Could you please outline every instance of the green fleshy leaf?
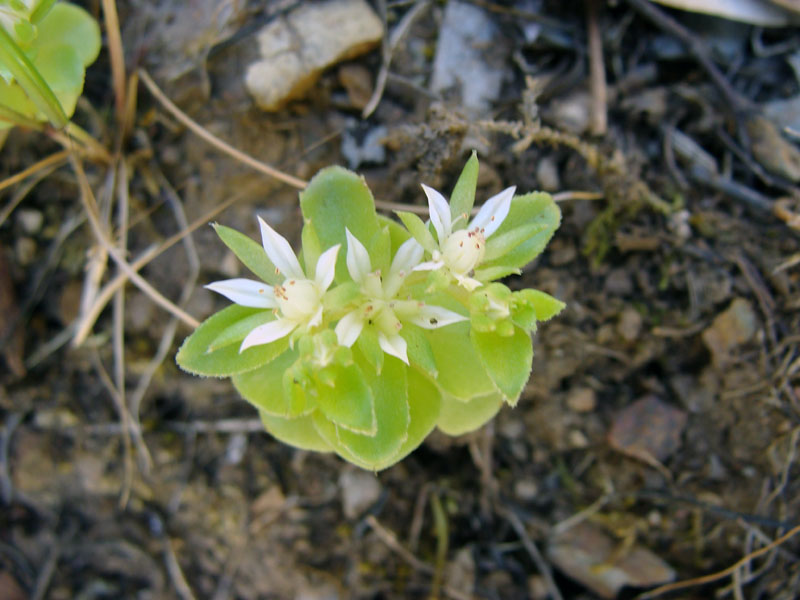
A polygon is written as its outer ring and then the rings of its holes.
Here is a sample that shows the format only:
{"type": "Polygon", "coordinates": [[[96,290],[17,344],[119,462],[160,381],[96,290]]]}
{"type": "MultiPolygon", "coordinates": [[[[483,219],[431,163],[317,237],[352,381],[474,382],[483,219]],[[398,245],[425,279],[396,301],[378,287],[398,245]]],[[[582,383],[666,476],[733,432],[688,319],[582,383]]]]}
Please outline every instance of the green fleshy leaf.
{"type": "Polygon", "coordinates": [[[242,319],[226,329],[208,344],[208,351],[214,351],[235,343],[240,344],[249,333],[257,327],[275,319],[275,317],[271,310],[257,309],[258,312],[242,319]]]}
{"type": "Polygon", "coordinates": [[[438,374],[434,355],[429,341],[425,334],[423,329],[411,323],[405,323],[400,333],[407,343],[407,352],[410,363],[419,368],[429,376],[435,379],[438,374]]]}
{"type": "Polygon", "coordinates": [[[521,269],[513,267],[496,265],[486,268],[476,268],[474,277],[478,280],[483,282],[494,281],[510,275],[521,275],[521,269]]]}
{"type": "Polygon", "coordinates": [[[503,403],[503,398],[501,394],[496,393],[474,398],[466,402],[454,398],[446,394],[442,396],[440,412],[436,427],[447,435],[458,436],[475,430],[482,426],[496,415],[503,403]]]}
{"type": "Polygon", "coordinates": [[[298,394],[287,394],[283,381],[285,375],[295,363],[299,355],[293,349],[285,352],[267,364],[252,370],[234,375],[232,381],[236,389],[242,397],[261,411],[270,415],[288,418],[295,418],[311,412],[314,408],[314,404],[309,402],[301,387],[298,394]]]}
{"type": "Polygon", "coordinates": [[[438,329],[425,332],[431,346],[438,371],[437,383],[443,391],[463,401],[479,396],[496,393],[497,389],[490,378],[482,361],[469,340],[469,323],[461,322],[438,329]]]}
{"type": "Polygon", "coordinates": [[[40,0],[37,5],[31,13],[30,17],[30,21],[34,24],[36,24],[44,18],[50,11],[58,0],[40,0]]]}
{"type": "Polygon", "coordinates": [[[337,281],[348,281],[349,277],[346,266],[346,252],[347,244],[345,232],[346,227],[366,248],[371,253],[375,243],[374,238],[381,235],[372,195],[363,178],[341,167],[328,167],[319,172],[300,195],[300,203],[305,220],[315,228],[321,247],[326,249],[340,243],[342,250],[338,255],[336,273],[337,281]]]}
{"type": "Polygon", "coordinates": [[[269,344],[251,347],[240,353],[238,345],[230,344],[215,350],[209,350],[210,344],[225,334],[226,329],[236,326],[238,322],[260,312],[264,313],[263,309],[251,308],[235,305],[231,305],[208,318],[183,343],[176,356],[176,362],[183,370],[198,375],[220,377],[225,377],[251,370],[267,363],[284,352],[288,345],[288,341],[286,337],[269,344]]]}
{"type": "Polygon", "coordinates": [[[357,347],[366,361],[379,376],[383,367],[384,357],[384,353],[379,343],[377,334],[374,327],[366,323],[356,342],[357,347]]]}
{"type": "Polygon", "coordinates": [[[518,292],[535,310],[537,320],[542,321],[546,321],[557,315],[566,307],[565,303],[541,291],[533,289],[525,289],[518,292]]]}
{"type": "Polygon", "coordinates": [[[441,406],[441,394],[434,384],[415,369],[408,369],[408,378],[410,421],[407,438],[396,452],[389,457],[371,467],[375,471],[384,469],[397,463],[417,448],[435,427],[440,414],[441,406]]]}
{"type": "Polygon", "coordinates": [[[474,150],[464,167],[452,192],[449,205],[454,226],[454,230],[464,229],[469,221],[469,216],[474,204],[479,170],[479,163],[477,158],[477,154],[474,150]]]}
{"type": "Polygon", "coordinates": [[[541,192],[536,192],[520,196],[515,196],[511,203],[509,214],[500,227],[489,239],[503,236],[517,227],[529,227],[536,225],[536,232],[529,238],[502,256],[483,262],[479,270],[483,279],[487,270],[492,267],[502,267],[510,270],[521,269],[542,252],[560,223],[561,216],[560,209],[549,194],[541,192]]]}
{"type": "MultiPolygon", "coordinates": [[[[78,56],[82,66],[86,67],[95,61],[101,48],[101,39],[99,26],[89,13],[76,5],[64,2],[60,2],[50,9],[38,25],[37,45],[43,50],[49,47],[70,47],[78,56]]],[[[83,78],[81,74],[81,87],[83,78]]]]}
{"type": "Polygon", "coordinates": [[[384,365],[384,371],[380,377],[370,374],[367,368],[363,369],[367,382],[374,394],[377,425],[377,433],[373,436],[360,435],[336,426],[319,411],[314,412],[314,423],[321,437],[326,440],[341,457],[365,469],[376,470],[393,457],[407,440],[410,421],[410,411],[407,393],[407,367],[398,359],[387,356],[384,365]]]}
{"type": "Polygon", "coordinates": [[[318,236],[314,227],[310,223],[306,223],[303,227],[301,234],[302,252],[302,261],[305,267],[305,272],[308,276],[313,278],[318,260],[323,251],[320,244],[318,236]]]}
{"type": "Polygon", "coordinates": [[[374,436],[377,430],[377,424],[373,394],[367,385],[360,369],[355,365],[336,369],[333,386],[319,385],[317,389],[317,405],[327,418],[338,426],[359,434],[370,436],[374,436]]]}
{"type": "Polygon", "coordinates": [[[398,222],[383,215],[379,214],[377,215],[380,228],[388,228],[391,241],[391,247],[393,252],[408,239],[411,237],[406,229],[398,222]]]}
{"type": "Polygon", "coordinates": [[[262,280],[272,285],[282,284],[283,279],[267,256],[262,245],[256,242],[247,236],[231,228],[214,223],[212,227],[223,242],[237,257],[243,264],[262,280]]]}
{"type": "MultiPolygon", "coordinates": [[[[60,102],[36,67],[3,27],[0,27],[0,64],[5,72],[11,73],[17,84],[24,90],[30,104],[25,111],[17,111],[26,114],[33,114],[38,118],[40,113],[43,119],[48,121],[55,127],[63,127],[68,122],[68,118],[61,106],[60,102]]],[[[2,102],[5,106],[5,98],[2,102]]]]}
{"type": "Polygon", "coordinates": [[[331,312],[345,312],[348,305],[359,297],[360,293],[360,285],[351,281],[336,285],[334,288],[328,290],[324,296],[322,302],[325,310],[331,312]]]}
{"type": "Polygon", "coordinates": [[[396,213],[408,230],[408,231],[425,250],[432,253],[438,246],[428,228],[418,215],[410,212],[398,211],[396,213]]]}
{"type": "Polygon", "coordinates": [[[534,221],[504,232],[490,236],[486,243],[486,249],[484,261],[488,262],[501,257],[507,254],[524,242],[530,239],[534,236],[547,230],[552,226],[548,223],[543,221],[534,221]]]}
{"type": "Polygon", "coordinates": [[[272,416],[260,410],[260,416],[266,430],[279,441],[294,447],[304,450],[323,452],[332,452],[332,448],[317,432],[311,416],[306,416],[290,419],[272,416]]]}
{"type": "Polygon", "coordinates": [[[494,332],[482,333],[473,329],[470,334],[474,346],[477,350],[488,373],[509,404],[514,406],[530,376],[532,365],[533,352],[530,336],[526,331],[516,328],[512,336],[504,336],[494,332]]]}

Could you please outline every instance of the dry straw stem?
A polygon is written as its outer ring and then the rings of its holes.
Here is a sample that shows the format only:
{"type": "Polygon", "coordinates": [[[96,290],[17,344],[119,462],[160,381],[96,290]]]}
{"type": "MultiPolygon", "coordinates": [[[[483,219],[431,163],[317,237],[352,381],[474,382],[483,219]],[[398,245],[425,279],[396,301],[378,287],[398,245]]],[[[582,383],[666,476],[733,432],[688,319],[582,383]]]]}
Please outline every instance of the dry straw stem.
{"type": "Polygon", "coordinates": [[[151,93],[162,105],[169,112],[179,121],[197,135],[216,148],[237,160],[263,173],[298,189],[304,189],[307,185],[307,181],[301,179],[285,173],[266,164],[237,149],[213,135],[178,108],[161,90],[145,70],[139,69],[138,73],[142,81],[147,87],[151,93]]]}
{"type": "Polygon", "coordinates": [[[636,597],[636,600],[648,600],[673,591],[710,583],[734,574],[742,567],[751,561],[781,545],[800,532],[800,525],[797,525],[789,531],[769,544],[745,556],[729,567],[719,572],[700,577],[664,585],[647,592],[636,597]]]}
{"type": "Polygon", "coordinates": [[[122,123],[125,117],[126,99],[125,72],[124,55],[115,0],[102,0],[103,13],[106,27],[107,39],[110,57],[113,85],[115,97],[115,111],[118,122],[122,123]]]}
{"type": "Polygon", "coordinates": [[[65,150],[61,150],[37,162],[25,169],[1,181],[0,182],[0,191],[1,191],[20,182],[30,176],[40,171],[52,166],[60,166],[68,161],[69,152],[65,150]]]}
{"type": "MultiPolygon", "coordinates": [[[[149,249],[141,256],[128,266],[135,272],[140,270],[165,251],[202,226],[206,225],[218,215],[244,196],[244,192],[240,191],[212,210],[198,218],[183,230],[178,232],[164,241],[158,246],[149,249]]],[[[77,347],[84,343],[90,333],[93,326],[99,316],[116,291],[127,282],[129,278],[127,273],[123,272],[118,274],[99,291],[92,303],[80,320],[72,344],[77,347]]]]}
{"type": "Polygon", "coordinates": [[[105,232],[99,218],[98,209],[94,195],[89,184],[82,166],[77,159],[71,156],[71,161],[79,182],[81,199],[93,231],[98,242],[131,281],[153,300],[157,304],[193,328],[199,327],[200,322],[165,297],[142,277],[128,264],[105,232]]]}

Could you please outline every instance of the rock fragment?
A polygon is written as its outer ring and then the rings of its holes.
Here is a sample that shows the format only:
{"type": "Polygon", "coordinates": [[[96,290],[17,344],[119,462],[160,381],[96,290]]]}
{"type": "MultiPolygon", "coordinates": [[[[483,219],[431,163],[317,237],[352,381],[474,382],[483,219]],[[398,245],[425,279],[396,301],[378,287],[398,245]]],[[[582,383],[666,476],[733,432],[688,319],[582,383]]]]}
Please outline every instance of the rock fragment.
{"type": "Polygon", "coordinates": [[[712,361],[715,367],[719,368],[723,367],[730,361],[732,352],[738,347],[749,341],[755,334],[757,326],[757,318],[749,302],[742,298],[736,298],[731,303],[729,307],[715,318],[713,322],[702,334],[702,338],[712,355],[712,361]]]}
{"type": "Polygon", "coordinates": [[[585,522],[579,524],[556,536],[550,543],[548,550],[549,557],[560,570],[573,579],[577,580],[602,598],[615,598],[623,587],[646,587],[671,581],[675,578],[675,571],[665,562],[646,548],[636,545],[624,552],[619,552],[618,544],[602,530],[594,525],[585,522]]]}
{"type": "Polygon", "coordinates": [[[384,33],[382,23],[365,0],[329,0],[322,2],[302,3],[294,10],[273,20],[262,29],[258,36],[261,59],[248,67],[245,79],[246,87],[259,107],[266,111],[278,111],[290,101],[300,97],[312,87],[323,70],[336,63],[353,58],[370,50],[380,41],[384,33]]]}
{"type": "Polygon", "coordinates": [[[432,92],[438,93],[454,88],[459,91],[462,105],[469,112],[480,115],[488,111],[492,102],[499,96],[504,75],[501,61],[495,61],[489,50],[495,51],[499,48],[497,27],[486,12],[479,7],[457,0],[450,0],[446,6],[438,40],[431,81],[432,92]]]}
{"type": "Polygon", "coordinates": [[[611,446],[623,453],[653,465],[660,464],[680,447],[682,433],[688,420],[685,412],[661,401],[654,396],[646,396],[623,409],[615,416],[608,438],[611,446]]]}

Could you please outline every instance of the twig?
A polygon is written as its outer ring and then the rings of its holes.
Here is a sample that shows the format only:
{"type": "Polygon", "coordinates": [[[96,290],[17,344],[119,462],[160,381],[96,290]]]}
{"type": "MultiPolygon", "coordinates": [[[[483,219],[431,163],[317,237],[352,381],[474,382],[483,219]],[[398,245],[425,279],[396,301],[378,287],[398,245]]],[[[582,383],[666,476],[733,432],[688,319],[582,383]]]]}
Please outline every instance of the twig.
{"type": "Polygon", "coordinates": [[[164,549],[164,555],[167,571],[178,595],[183,600],[195,600],[195,596],[192,591],[184,575],[179,563],[171,542],[166,534],[163,539],[164,549]]]}
{"type": "Polygon", "coordinates": [[[0,226],[4,224],[9,217],[17,207],[38,184],[61,166],[58,162],[44,166],[35,172],[35,177],[21,185],[16,191],[0,213],[0,226]]]}
{"type": "Polygon", "coordinates": [[[800,525],[798,525],[771,543],[751,553],[739,560],[729,567],[719,572],[700,577],[668,584],[660,586],[636,597],[636,600],[648,600],[676,590],[697,586],[719,580],[734,573],[742,566],[748,563],[754,559],[768,552],[787,541],[795,535],[800,532],[800,525]]]}
{"type": "Polygon", "coordinates": [[[517,515],[511,510],[503,506],[499,506],[498,511],[509,523],[515,531],[522,542],[526,550],[531,557],[544,580],[550,596],[554,600],[563,600],[563,597],[553,577],[551,568],[550,567],[527,532],[524,525],[517,515]]]}
{"type": "MultiPolygon", "coordinates": [[[[130,399],[130,411],[133,419],[140,425],[140,409],[142,400],[156,371],[163,362],[171,349],[178,324],[177,318],[173,317],[165,327],[156,353],[145,368],[130,399]]],[[[194,290],[200,271],[200,263],[196,248],[191,236],[187,235],[182,238],[186,253],[190,271],[183,280],[184,284],[178,303],[183,308],[188,302],[194,290]]],[[[163,190],[165,190],[167,199],[173,211],[180,230],[184,231],[188,229],[188,225],[181,201],[177,194],[161,171],[157,171],[156,176],[163,190]]]]}
{"type": "MultiPolygon", "coordinates": [[[[0,191],[1,191],[23,180],[29,176],[41,170],[54,165],[57,167],[67,162],[69,154],[65,149],[54,153],[17,173],[0,181],[0,191]]],[[[5,216],[0,221],[0,225],[5,220],[5,216]]]]}
{"type": "MultiPolygon", "coordinates": [[[[392,57],[397,47],[413,23],[429,5],[429,0],[418,0],[411,9],[406,12],[389,36],[385,36],[382,48],[382,62],[372,96],[362,111],[362,118],[367,119],[374,111],[380,102],[387,80],[392,57]]],[[[386,20],[385,2],[383,2],[383,10],[384,24],[386,20]]]]}
{"type": "MultiPolygon", "coordinates": [[[[120,508],[124,509],[129,499],[131,490],[133,473],[130,434],[130,424],[131,416],[128,410],[126,399],[124,328],[125,302],[124,287],[121,287],[114,296],[112,341],[114,364],[114,382],[119,395],[119,404],[118,408],[123,428],[123,433],[125,460],[124,480],[119,502],[120,508]]],[[[124,160],[120,160],[116,163],[118,210],[119,250],[123,256],[127,254],[128,211],[128,181],[126,165],[124,160]]],[[[104,7],[109,1],[104,0],[104,7]]]]}
{"type": "MultiPolygon", "coordinates": [[[[138,271],[148,264],[158,256],[196,230],[205,225],[236,202],[244,197],[245,192],[240,190],[222,203],[194,221],[184,230],[177,233],[162,242],[159,246],[149,249],[130,265],[134,271],[138,271]]],[[[105,285],[96,296],[90,307],[83,313],[73,342],[74,346],[79,346],[85,341],[98,317],[117,289],[127,282],[128,278],[127,273],[121,273],[105,285]]]]}
{"type": "Polygon", "coordinates": [[[113,86],[115,97],[115,109],[117,122],[121,124],[125,117],[126,95],[124,54],[120,31],[118,15],[115,0],[102,0],[103,11],[106,28],[107,43],[109,51],[111,66],[113,86]]]}
{"type": "Polygon", "coordinates": [[[183,112],[168,98],[144,69],[138,69],[139,76],[154,97],[179,121],[197,135],[216,148],[237,160],[263,173],[298,189],[304,189],[307,185],[307,181],[282,172],[264,163],[237,149],[213,135],[183,112]]]}
{"type": "Polygon", "coordinates": [[[735,112],[750,110],[754,107],[751,102],[739,94],[731,85],[714,63],[707,45],[677,21],[647,0],[628,0],[634,9],[657,26],[673,35],[681,41],[701,65],[724,96],[727,103],[735,112]]]}
{"type": "Polygon", "coordinates": [[[151,298],[154,302],[186,323],[193,328],[199,327],[200,322],[165,297],[135,271],[125,260],[107,237],[98,219],[96,202],[79,160],[72,159],[72,163],[78,177],[81,193],[81,199],[95,235],[102,246],[132,282],[151,298]]]}
{"type": "Polygon", "coordinates": [[[590,110],[590,134],[598,136],[606,135],[607,130],[607,94],[606,77],[603,56],[603,43],[599,25],[599,18],[600,4],[599,0],[586,0],[587,18],[587,28],[590,74],[591,105],[590,110]]]}
{"type": "Polygon", "coordinates": [[[32,600],[41,600],[44,598],[51,581],[56,568],[61,551],[60,545],[57,541],[51,545],[44,564],[37,577],[35,586],[30,598],[32,600]]]}
{"type": "Polygon", "coordinates": [[[13,483],[9,471],[9,454],[10,442],[17,425],[22,421],[22,416],[18,413],[10,413],[7,417],[4,427],[0,431],[0,499],[6,505],[10,504],[14,496],[13,483]]]}
{"type": "MultiPolygon", "coordinates": [[[[118,432],[122,435],[124,457],[123,466],[123,483],[120,495],[120,506],[124,507],[130,493],[130,487],[132,480],[133,466],[131,446],[131,429],[133,425],[129,417],[127,409],[124,403],[124,399],[120,392],[117,388],[103,365],[96,348],[90,357],[101,382],[111,397],[119,417],[120,425],[118,432]]],[[[145,447],[141,454],[149,456],[145,447]]]]}
{"type": "Polygon", "coordinates": [[[368,515],[365,520],[368,525],[385,544],[413,568],[416,570],[429,575],[433,575],[435,570],[432,566],[421,561],[403,546],[398,540],[395,534],[381,525],[374,515],[368,515]]]}

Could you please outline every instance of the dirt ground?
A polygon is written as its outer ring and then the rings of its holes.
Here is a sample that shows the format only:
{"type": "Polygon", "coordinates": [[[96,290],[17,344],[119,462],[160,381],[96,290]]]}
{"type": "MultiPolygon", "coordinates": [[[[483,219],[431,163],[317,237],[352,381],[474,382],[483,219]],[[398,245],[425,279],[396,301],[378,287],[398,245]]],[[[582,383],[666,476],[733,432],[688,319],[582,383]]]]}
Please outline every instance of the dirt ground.
{"type": "MultiPolygon", "coordinates": [[[[476,433],[453,439],[436,432],[408,459],[374,476],[331,456],[297,451],[270,438],[227,380],[206,380],[182,373],[173,362],[178,345],[192,329],[129,281],[74,343],[97,294],[120,273],[87,222],[76,169],[64,158],[0,190],[0,313],[5,365],[0,375],[0,597],[8,599],[180,598],[239,599],[430,598],[545,599],[633,598],[659,584],[718,574],[659,597],[787,600],[800,597],[800,469],[797,463],[800,417],[800,166],[795,138],[761,115],[772,103],[800,95],[789,57],[800,56],[798,28],[764,29],[662,9],[654,17],[647,2],[468,2],[494,37],[477,52],[502,78],[484,107],[466,105],[463,88],[435,90],[431,84],[441,38],[452,27],[446,2],[375,2],[392,32],[415,9],[390,53],[379,48],[326,69],[307,96],[272,114],[257,109],[243,85],[243,72],[257,53],[256,29],[296,7],[296,2],[173,1],[118,2],[128,73],[141,66],[192,119],[239,150],[304,180],[326,165],[341,164],[363,173],[379,201],[424,206],[420,182],[449,191],[473,147],[481,159],[478,202],[508,185],[557,193],[564,220],[545,253],[509,286],[539,288],[566,302],[569,308],[537,332],[532,376],[520,402],[476,433]],[[384,64],[387,84],[371,117],[360,116],[384,64]],[[379,139],[377,155],[366,153],[367,139],[379,139]]],[[[125,136],[116,110],[109,55],[106,48],[87,74],[86,95],[74,118],[117,159],[82,158],[104,224],[130,263],[167,241],[172,244],[141,268],[143,280],[199,321],[227,304],[201,285],[246,272],[204,223],[214,220],[257,237],[255,215],[262,215],[295,244],[299,243],[298,191],[221,152],[186,128],[140,81],[125,136]]],[[[14,130],[0,153],[0,183],[62,148],[42,133],[14,130]]]]}

